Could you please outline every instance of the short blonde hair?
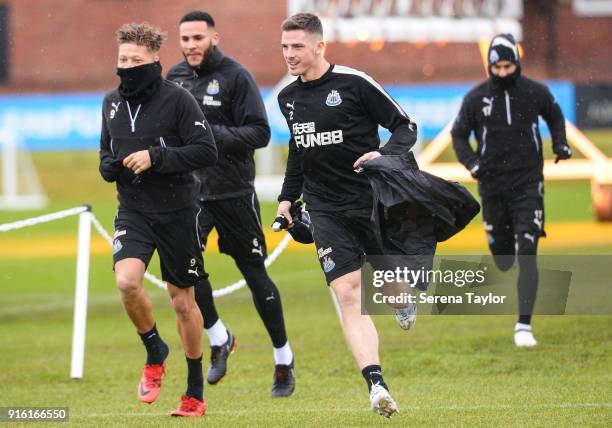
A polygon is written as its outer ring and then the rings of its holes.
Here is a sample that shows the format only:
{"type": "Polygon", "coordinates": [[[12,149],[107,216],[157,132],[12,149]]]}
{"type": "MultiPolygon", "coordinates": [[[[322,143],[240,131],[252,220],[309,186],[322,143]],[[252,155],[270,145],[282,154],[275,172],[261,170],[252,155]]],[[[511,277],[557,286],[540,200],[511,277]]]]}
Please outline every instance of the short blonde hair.
{"type": "Polygon", "coordinates": [[[116,32],[117,45],[128,43],[137,44],[135,45],[144,46],[153,52],[158,52],[167,37],[167,33],[163,31],[160,28],[145,22],[143,23],[130,23],[122,25],[116,32]]]}

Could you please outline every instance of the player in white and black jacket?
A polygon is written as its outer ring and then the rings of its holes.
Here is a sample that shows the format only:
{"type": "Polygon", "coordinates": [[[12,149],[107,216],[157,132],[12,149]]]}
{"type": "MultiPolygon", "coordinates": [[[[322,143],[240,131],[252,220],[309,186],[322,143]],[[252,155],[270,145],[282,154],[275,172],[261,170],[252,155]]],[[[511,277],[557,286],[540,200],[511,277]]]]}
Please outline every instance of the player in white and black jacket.
{"type": "MultiPolygon", "coordinates": [[[[272,341],[275,366],[272,396],[284,397],[292,394],[295,384],[290,368],[293,354],[287,338],[279,290],[269,276],[264,265],[267,253],[258,200],[254,187],[255,170],[254,151],[267,145],[271,136],[264,104],[259,90],[249,71],[232,58],[223,55],[217,45],[220,38],[211,15],[201,11],[191,11],[181,18],[179,27],[181,48],[185,60],[172,68],[167,77],[192,93],[211,125],[219,153],[219,160],[216,166],[197,171],[202,184],[199,199],[202,210],[199,217],[199,225],[202,242],[205,248],[208,236],[214,227],[218,231],[220,251],[232,256],[244,277],[251,292],[255,306],[272,341]]],[[[204,325],[211,344],[211,357],[206,379],[211,384],[217,384],[226,373],[228,357],[236,346],[235,338],[220,319],[215,306],[210,282],[206,279],[196,288],[196,299],[204,317],[204,325]]]]}
{"type": "Polygon", "coordinates": [[[499,268],[507,271],[513,264],[517,253],[520,269],[518,284],[519,306],[519,320],[515,327],[515,343],[519,346],[534,346],[536,342],[531,331],[531,317],[538,284],[535,256],[539,237],[544,236],[543,178],[543,147],[538,125],[540,116],[544,118],[551,132],[553,150],[558,160],[567,159],[572,155],[565,136],[565,120],[559,105],[545,85],[522,76],[518,48],[512,35],[500,34],[492,39],[488,53],[488,66],[490,77],[470,91],[465,97],[451,132],[454,149],[458,159],[478,181],[478,187],[482,200],[484,222],[490,249],[499,268]],[[469,140],[473,131],[477,142],[476,151],[471,147],[469,140]]]}
{"type": "Polygon", "coordinates": [[[367,178],[354,172],[362,162],[386,154],[399,154],[409,151],[416,140],[416,126],[401,108],[374,79],[362,72],[348,67],[330,64],[324,57],[325,46],[321,22],[317,16],[305,13],[292,16],[283,23],[282,44],[284,57],[290,73],[298,78],[279,93],[278,101],[291,133],[286,173],[279,201],[278,215],[288,219],[291,227],[290,205],[303,194],[312,222],[314,239],[321,266],[340,306],[345,337],[368,386],[373,410],[389,418],[398,410],[383,379],[378,351],[378,335],[370,316],[361,314],[361,268],[365,254],[374,255],[388,254],[390,250],[379,246],[370,218],[373,202],[372,192],[367,178]],[[379,124],[393,133],[388,143],[381,149],[378,131],[379,124]]]}
{"type": "Polygon", "coordinates": [[[152,404],[158,397],[169,348],[159,335],[153,316],[150,299],[143,287],[144,273],[155,250],[159,254],[162,277],[166,283],[176,313],[178,330],[186,356],[188,368],[187,389],[178,409],[171,414],[178,416],[202,416],[204,411],[201,334],[202,316],[195,301],[194,288],[205,274],[197,227],[198,206],[195,202],[199,186],[193,170],[214,165],[217,159],[217,151],[210,127],[194,98],[184,89],[162,78],[158,52],[165,36],[158,28],[145,24],[126,24],[117,31],[119,87],[105,95],[102,108],[102,128],[100,146],[100,173],[106,181],[116,182],[119,204],[115,225],[113,252],[115,278],[125,309],[136,328],[147,350],[147,359],[137,393],[141,401],[152,404]]]}

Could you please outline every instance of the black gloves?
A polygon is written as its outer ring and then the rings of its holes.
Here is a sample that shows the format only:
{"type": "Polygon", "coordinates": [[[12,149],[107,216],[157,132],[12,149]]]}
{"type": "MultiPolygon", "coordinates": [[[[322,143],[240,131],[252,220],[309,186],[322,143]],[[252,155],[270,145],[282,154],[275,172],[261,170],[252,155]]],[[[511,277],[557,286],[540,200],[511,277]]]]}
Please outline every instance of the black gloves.
{"type": "Polygon", "coordinates": [[[297,201],[292,206],[290,210],[293,220],[293,226],[288,229],[288,233],[292,236],[295,241],[305,244],[309,244],[314,242],[312,233],[310,215],[305,209],[303,209],[301,201],[297,201]]]}
{"type": "Polygon", "coordinates": [[[556,155],[555,164],[557,163],[561,160],[565,160],[571,158],[572,154],[571,148],[569,146],[565,145],[561,145],[557,146],[554,146],[553,149],[554,154],[556,155]]]}
{"type": "Polygon", "coordinates": [[[289,210],[293,221],[292,225],[290,227],[286,218],[283,216],[276,218],[272,226],[273,231],[279,231],[285,228],[295,241],[305,244],[309,244],[314,242],[311,227],[311,222],[309,213],[302,207],[302,202],[299,201],[294,202],[289,210]]]}
{"type": "Polygon", "coordinates": [[[112,158],[105,158],[100,162],[99,170],[104,180],[108,182],[113,182],[117,180],[124,167],[121,160],[116,159],[112,158]]]}

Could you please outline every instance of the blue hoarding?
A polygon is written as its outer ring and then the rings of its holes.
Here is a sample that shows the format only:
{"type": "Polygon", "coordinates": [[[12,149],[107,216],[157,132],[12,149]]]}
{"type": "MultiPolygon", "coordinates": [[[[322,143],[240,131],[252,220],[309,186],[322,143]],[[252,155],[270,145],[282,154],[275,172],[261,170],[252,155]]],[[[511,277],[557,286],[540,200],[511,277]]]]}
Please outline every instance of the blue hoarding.
{"type": "MultiPolygon", "coordinates": [[[[16,132],[21,142],[27,145],[30,150],[89,150],[98,148],[100,130],[102,93],[80,93],[78,94],[36,94],[0,96],[0,128],[6,128],[16,132]]],[[[453,120],[460,106],[463,97],[474,83],[464,84],[413,85],[396,85],[386,87],[387,91],[398,101],[419,127],[420,138],[427,140],[431,139],[448,123],[453,120]]],[[[569,82],[548,82],[550,88],[568,119],[575,122],[575,86],[569,82]]],[[[275,144],[285,145],[289,138],[289,133],[285,121],[274,100],[267,100],[268,113],[272,130],[272,139],[275,144]]],[[[271,93],[270,89],[261,91],[264,98],[269,97],[271,93]]],[[[381,138],[386,139],[389,133],[381,128],[381,138]]],[[[548,136],[548,130],[543,126],[543,135],[548,136]]]]}

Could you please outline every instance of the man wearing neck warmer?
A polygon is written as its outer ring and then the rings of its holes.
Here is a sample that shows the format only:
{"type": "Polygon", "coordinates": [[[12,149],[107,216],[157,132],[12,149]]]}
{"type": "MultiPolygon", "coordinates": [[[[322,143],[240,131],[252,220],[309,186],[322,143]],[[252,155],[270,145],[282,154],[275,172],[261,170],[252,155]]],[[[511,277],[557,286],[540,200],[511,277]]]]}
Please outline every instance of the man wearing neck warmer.
{"type": "MultiPolygon", "coordinates": [[[[202,209],[199,219],[200,232],[204,246],[213,227],[218,231],[220,252],[231,255],[244,278],[251,292],[254,304],[272,342],[275,367],[272,390],[272,397],[285,397],[292,394],[295,386],[293,371],[293,354],[287,338],[279,290],[267,273],[264,263],[267,254],[258,201],[254,186],[255,170],[254,151],[267,145],[270,138],[270,131],[262,98],[251,74],[238,62],[224,55],[217,45],[220,38],[211,15],[201,11],[192,11],[182,17],[179,25],[181,49],[185,60],[171,68],[167,77],[192,93],[209,121],[219,150],[219,160],[216,166],[197,171],[202,184],[198,200],[202,209]]],[[[226,375],[228,357],[236,349],[236,339],[224,325],[217,312],[212,295],[212,287],[209,281],[204,281],[196,288],[196,300],[204,317],[204,328],[211,344],[210,364],[207,371],[207,381],[214,386],[226,375]]]]}
{"type": "Polygon", "coordinates": [[[204,414],[201,332],[202,317],[195,301],[194,287],[206,278],[197,228],[198,207],[194,204],[199,182],[192,171],[214,165],[217,159],[217,151],[210,127],[193,97],[185,90],[162,78],[158,54],[166,34],[148,24],[126,24],[117,31],[119,86],[104,96],[100,153],[100,173],[106,181],[116,183],[119,205],[115,223],[113,254],[115,278],[124,306],[146,349],[147,358],[137,390],[139,401],[152,404],[159,395],[169,349],[158,331],[153,315],[151,301],[143,286],[143,277],[154,251],[158,252],[162,274],[176,314],[177,324],[187,363],[187,389],[172,416],[200,416],[204,414]]]}
{"type": "Polygon", "coordinates": [[[543,162],[543,150],[539,127],[539,116],[545,120],[550,130],[556,161],[567,159],[572,155],[566,140],[564,117],[558,104],[546,86],[522,76],[518,47],[511,34],[499,34],[492,39],[488,53],[489,78],[475,87],[466,95],[451,132],[454,149],[458,159],[478,182],[479,192],[482,198],[483,218],[489,246],[496,264],[503,271],[510,269],[518,257],[519,268],[518,289],[519,317],[515,327],[514,340],[517,347],[531,347],[537,345],[531,326],[531,317],[536,297],[538,282],[536,258],[538,239],[545,236],[543,199],[544,191],[543,162]],[[473,131],[477,143],[475,151],[470,144],[469,138],[473,131]]]}

